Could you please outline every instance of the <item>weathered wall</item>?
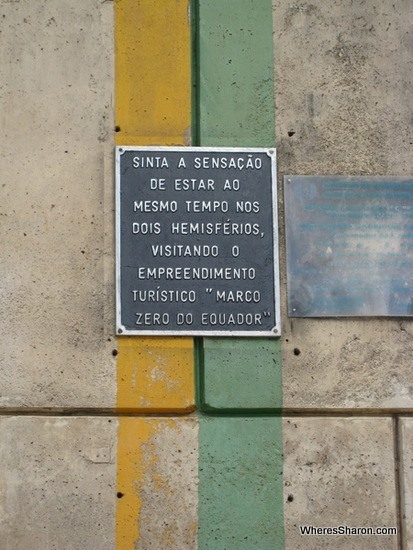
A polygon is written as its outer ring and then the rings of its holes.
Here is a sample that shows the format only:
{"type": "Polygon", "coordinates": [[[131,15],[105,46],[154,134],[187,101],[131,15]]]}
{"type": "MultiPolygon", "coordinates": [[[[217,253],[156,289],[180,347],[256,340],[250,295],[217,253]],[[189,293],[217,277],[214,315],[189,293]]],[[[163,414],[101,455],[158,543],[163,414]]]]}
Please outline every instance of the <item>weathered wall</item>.
{"type": "Polygon", "coordinates": [[[0,546],[8,550],[71,548],[258,550],[289,548],[410,548],[413,544],[412,504],[413,478],[412,423],[413,379],[410,372],[413,326],[407,319],[287,319],[282,180],[283,174],[335,174],[408,175],[413,173],[411,82],[413,51],[408,2],[333,0],[292,3],[286,0],[205,0],[183,0],[50,1],[0,0],[0,111],[2,146],[0,153],[2,240],[1,244],[0,323],[0,546]],[[278,149],[283,335],[281,339],[204,339],[202,345],[189,338],[116,338],[114,330],[114,145],[187,145],[191,143],[216,146],[274,146],[278,149]],[[299,525],[398,527],[398,536],[346,537],[301,537],[299,525]]]}
{"type": "MultiPolygon", "coordinates": [[[[295,411],[302,418],[290,418],[284,426],[284,493],[287,548],[391,548],[411,546],[409,481],[411,440],[408,419],[401,420],[397,415],[412,408],[413,390],[411,370],[413,339],[412,321],[404,319],[287,319],[284,311],[284,333],[282,350],[284,410],[295,411]],[[297,526],[302,524],[372,526],[399,526],[399,537],[300,537],[297,526]],[[340,418],[334,414],[344,410],[356,417],[340,418]],[[306,416],[311,411],[317,411],[322,417],[306,416]],[[401,459],[403,475],[398,472],[401,459]],[[372,417],[359,416],[363,411],[372,417]],[[397,413],[391,421],[390,412],[397,413]]],[[[293,3],[282,0],[274,0],[276,107],[275,115],[280,179],[284,174],[409,175],[413,170],[413,149],[412,106],[410,101],[412,72],[411,8],[407,3],[334,1],[293,3]]],[[[282,260],[283,307],[286,307],[285,264],[282,260]]]]}
{"type": "Polygon", "coordinates": [[[111,4],[89,0],[77,3],[56,1],[41,3],[24,0],[0,3],[2,61],[0,66],[2,135],[1,161],[3,239],[0,253],[2,270],[0,337],[2,342],[0,367],[1,405],[6,408],[26,407],[113,407],[116,393],[113,381],[114,356],[113,319],[113,174],[112,170],[113,126],[113,10],[111,4]]]}
{"type": "MultiPolygon", "coordinates": [[[[374,1],[354,3],[330,1],[292,4],[286,1],[273,1],[275,31],[276,129],[280,174],[408,175],[413,173],[413,130],[411,125],[413,108],[410,100],[412,73],[410,22],[411,8],[406,2],[374,1]]],[[[386,320],[363,319],[331,320],[290,319],[284,325],[283,366],[283,388],[284,408],[316,409],[411,408],[413,401],[411,358],[413,331],[410,321],[400,319],[386,320]],[[300,349],[300,356],[293,353],[294,348],[300,349]]]]}
{"type": "Polygon", "coordinates": [[[57,548],[79,550],[86,547],[107,549],[115,547],[115,531],[114,527],[115,509],[117,432],[118,423],[116,418],[82,417],[73,418],[1,416],[0,421],[0,462],[1,466],[0,499],[0,532],[1,548],[5,550],[24,549],[48,549],[57,548]]]}

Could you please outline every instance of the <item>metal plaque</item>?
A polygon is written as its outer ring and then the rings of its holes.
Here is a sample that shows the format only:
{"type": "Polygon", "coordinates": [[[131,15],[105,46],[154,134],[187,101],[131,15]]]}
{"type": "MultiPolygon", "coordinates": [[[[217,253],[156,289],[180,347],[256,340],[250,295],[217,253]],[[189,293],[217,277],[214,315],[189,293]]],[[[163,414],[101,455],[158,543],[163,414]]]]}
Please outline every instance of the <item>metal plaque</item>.
{"type": "Polygon", "coordinates": [[[413,177],[394,177],[284,176],[287,263],[288,313],[290,317],[390,316],[413,317],[413,177]]]}
{"type": "Polygon", "coordinates": [[[117,333],[125,335],[155,335],[280,336],[276,183],[275,149],[142,147],[121,146],[116,148],[117,223],[117,333]]]}

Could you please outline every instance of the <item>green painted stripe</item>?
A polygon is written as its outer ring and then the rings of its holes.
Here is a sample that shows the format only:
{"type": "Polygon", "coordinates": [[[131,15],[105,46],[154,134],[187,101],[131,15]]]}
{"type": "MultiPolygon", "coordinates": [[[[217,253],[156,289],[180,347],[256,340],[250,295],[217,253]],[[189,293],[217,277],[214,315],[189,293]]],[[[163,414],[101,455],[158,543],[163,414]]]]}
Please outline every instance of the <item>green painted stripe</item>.
{"type": "Polygon", "coordinates": [[[198,362],[199,393],[200,397],[198,405],[202,411],[209,413],[246,414],[258,414],[279,413],[281,409],[281,398],[282,394],[281,379],[281,349],[279,341],[258,338],[254,339],[213,339],[209,338],[204,340],[203,347],[202,361],[198,362]]]}
{"type": "MultiPolygon", "coordinates": [[[[203,146],[274,146],[275,136],[273,80],[272,7],[270,0],[227,0],[221,3],[214,0],[200,0],[193,10],[198,19],[199,31],[194,41],[195,57],[198,69],[193,77],[196,90],[195,113],[197,120],[193,127],[196,137],[203,146]]],[[[199,372],[200,404],[204,411],[225,410],[230,413],[236,410],[249,411],[280,411],[282,406],[281,347],[279,340],[261,339],[258,345],[256,339],[244,338],[238,341],[230,340],[205,339],[203,344],[204,360],[199,372]]]]}
{"type": "MultiPolygon", "coordinates": [[[[202,145],[221,146],[273,146],[275,141],[272,40],[272,8],[270,0],[230,0],[219,3],[213,0],[201,0],[199,8],[200,25],[198,54],[200,70],[198,78],[199,124],[199,138],[202,145]]],[[[220,409],[245,409],[280,410],[282,405],[281,354],[279,341],[261,340],[261,352],[266,359],[257,378],[256,339],[243,339],[237,346],[237,351],[231,362],[232,345],[226,347],[213,339],[206,339],[204,343],[204,362],[206,371],[200,375],[200,383],[205,392],[201,398],[207,410],[220,409]],[[243,400],[247,386],[255,396],[254,403],[251,408],[251,399],[243,400]],[[241,360],[243,376],[238,376],[241,360]],[[222,368],[229,372],[222,377],[222,368]],[[227,385],[227,397],[223,385],[227,385]],[[213,389],[219,387],[219,394],[213,389]],[[222,349],[222,359],[218,350],[222,349]],[[215,366],[209,369],[212,362],[215,366]]]]}
{"type": "Polygon", "coordinates": [[[280,417],[230,417],[201,417],[199,451],[199,521],[198,544],[199,550],[281,550],[284,546],[282,499],[281,443],[282,438],[280,417]]]}
{"type": "MultiPolygon", "coordinates": [[[[279,549],[284,547],[282,491],[282,426],[279,414],[282,404],[280,341],[272,339],[217,339],[209,338],[197,343],[198,385],[198,403],[201,408],[199,452],[199,525],[198,546],[200,550],[279,549]]],[[[272,35],[272,8],[270,0],[194,0],[193,15],[198,33],[193,40],[195,67],[193,78],[194,91],[193,116],[193,143],[206,146],[275,146],[273,91],[272,35]]]]}
{"type": "Polygon", "coordinates": [[[259,146],[270,147],[275,145],[272,38],[272,8],[270,0],[200,0],[199,9],[200,30],[199,37],[199,102],[200,115],[199,132],[201,144],[205,146],[259,146]]]}

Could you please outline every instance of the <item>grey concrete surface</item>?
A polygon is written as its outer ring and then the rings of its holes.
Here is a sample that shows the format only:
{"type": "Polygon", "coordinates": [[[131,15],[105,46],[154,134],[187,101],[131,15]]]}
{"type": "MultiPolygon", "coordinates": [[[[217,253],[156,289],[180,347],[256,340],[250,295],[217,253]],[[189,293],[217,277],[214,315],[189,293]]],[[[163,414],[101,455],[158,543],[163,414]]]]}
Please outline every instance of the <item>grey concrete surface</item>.
{"type": "MultiPolygon", "coordinates": [[[[168,420],[156,420],[157,431],[143,447],[143,456],[141,467],[145,473],[140,495],[142,502],[139,517],[139,525],[140,537],[136,544],[136,550],[146,550],[152,548],[173,548],[185,550],[193,550],[197,548],[198,508],[198,420],[193,419],[182,419],[172,422],[168,420]]],[[[146,421],[153,424],[153,420],[146,421]]]]}
{"type": "MultiPolygon", "coordinates": [[[[411,7],[409,2],[333,0],[292,3],[288,0],[273,0],[276,104],[276,139],[278,151],[278,168],[280,180],[286,174],[325,175],[409,175],[413,173],[413,105],[411,101],[413,46],[411,30],[411,7]]],[[[413,346],[412,321],[395,319],[325,319],[296,319],[283,322],[283,401],[286,408],[322,409],[379,408],[413,408],[413,384],[411,376],[411,354],[413,346]]],[[[281,260],[282,287],[284,291],[282,306],[285,315],[285,263],[281,260]]],[[[280,220],[283,228],[283,212],[281,207],[280,220]]],[[[282,258],[284,237],[281,236],[282,258]]]]}
{"type": "Polygon", "coordinates": [[[385,418],[284,418],[284,494],[285,550],[353,549],[368,550],[388,550],[398,548],[398,537],[393,535],[387,536],[301,535],[299,527],[304,525],[320,527],[397,527],[397,514],[395,468],[393,449],[392,420],[385,418]]]}
{"type": "Polygon", "coordinates": [[[0,545],[3,550],[82,550],[86,549],[113,550],[115,543],[117,420],[109,418],[25,417],[4,417],[0,418],[0,504],[0,545]]]}
{"type": "Polygon", "coordinates": [[[0,321],[0,407],[109,407],[114,405],[116,388],[114,349],[113,260],[113,59],[113,3],[95,0],[35,2],[23,0],[16,2],[0,2],[0,45],[2,61],[0,67],[0,112],[3,139],[0,153],[2,246],[0,259],[2,272],[0,303],[2,314],[0,321]]]}

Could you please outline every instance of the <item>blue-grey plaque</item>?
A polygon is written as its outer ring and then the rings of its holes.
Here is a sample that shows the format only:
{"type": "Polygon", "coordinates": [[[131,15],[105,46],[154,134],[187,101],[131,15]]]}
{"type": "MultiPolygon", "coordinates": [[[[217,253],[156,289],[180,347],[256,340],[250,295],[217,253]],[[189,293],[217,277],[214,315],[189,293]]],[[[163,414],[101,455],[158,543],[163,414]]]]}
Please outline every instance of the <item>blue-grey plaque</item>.
{"type": "Polygon", "coordinates": [[[280,336],[275,149],[224,148],[120,147],[116,149],[117,218],[117,333],[124,335],[163,335],[280,336]]]}
{"type": "Polygon", "coordinates": [[[286,234],[288,313],[290,317],[392,316],[413,317],[413,177],[284,176],[286,234]]]}

